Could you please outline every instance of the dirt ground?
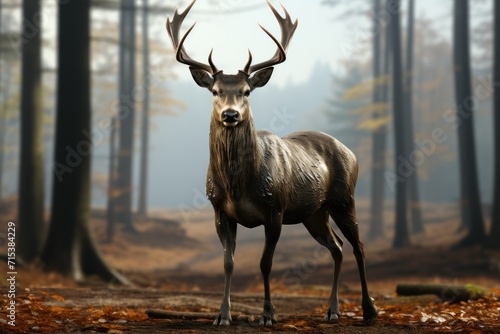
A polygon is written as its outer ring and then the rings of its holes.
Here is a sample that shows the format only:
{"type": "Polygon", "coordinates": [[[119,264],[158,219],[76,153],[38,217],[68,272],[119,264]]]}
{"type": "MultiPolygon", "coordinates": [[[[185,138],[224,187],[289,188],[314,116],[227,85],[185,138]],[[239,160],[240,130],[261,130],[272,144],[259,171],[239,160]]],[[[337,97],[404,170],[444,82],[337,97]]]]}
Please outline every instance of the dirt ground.
{"type": "MultiPolygon", "coordinates": [[[[263,300],[263,289],[259,269],[260,256],[264,239],[263,230],[239,228],[232,291],[233,325],[222,330],[229,333],[293,332],[314,333],[470,333],[500,333],[500,253],[477,247],[451,251],[449,247],[464,235],[456,232],[458,223],[452,206],[428,205],[426,212],[426,233],[412,237],[412,248],[394,251],[390,246],[392,226],[386,226],[387,238],[375,241],[364,240],[370,290],[380,311],[377,323],[371,327],[362,325],[361,297],[357,269],[349,245],[344,245],[344,262],[340,280],[341,320],[337,323],[323,321],[322,315],[326,309],[333,272],[332,260],[329,254],[311,238],[302,226],[285,226],[275,254],[271,288],[279,322],[273,327],[263,327],[258,324],[263,300]],[[488,295],[478,300],[458,303],[442,302],[437,296],[401,297],[395,294],[396,284],[409,282],[438,283],[447,286],[472,283],[490,289],[488,295]]],[[[184,211],[151,210],[150,219],[136,221],[137,235],[118,231],[112,243],[105,242],[103,213],[97,209],[94,214],[93,227],[101,251],[109,264],[130,279],[136,286],[125,287],[91,278],[83,285],[54,273],[46,273],[35,264],[19,268],[16,279],[16,327],[8,326],[8,289],[5,283],[1,283],[0,333],[210,333],[220,332],[221,328],[212,325],[221,302],[223,282],[222,248],[214,230],[211,209],[184,211]]],[[[366,221],[367,211],[362,203],[358,207],[359,222],[366,221]]],[[[6,282],[7,265],[0,263],[0,281],[6,282]]],[[[361,224],[362,237],[367,234],[368,226],[361,224]]],[[[0,249],[4,253],[3,242],[0,249]]]]}

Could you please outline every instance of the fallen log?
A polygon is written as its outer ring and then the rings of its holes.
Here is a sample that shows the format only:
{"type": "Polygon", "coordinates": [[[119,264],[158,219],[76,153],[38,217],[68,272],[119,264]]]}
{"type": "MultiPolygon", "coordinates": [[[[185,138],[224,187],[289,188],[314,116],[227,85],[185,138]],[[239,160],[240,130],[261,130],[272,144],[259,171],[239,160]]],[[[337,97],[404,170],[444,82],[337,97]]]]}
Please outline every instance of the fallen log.
{"type": "MultiPolygon", "coordinates": [[[[160,310],[146,310],[146,314],[147,314],[149,318],[166,319],[180,319],[187,320],[210,319],[215,319],[219,315],[215,313],[193,312],[183,312],[160,310]]],[[[242,322],[253,322],[255,319],[253,315],[235,314],[233,317],[233,321],[242,322]]]]}
{"type": "Polygon", "coordinates": [[[396,288],[396,292],[398,296],[415,296],[432,294],[438,296],[444,302],[456,303],[457,302],[472,300],[476,300],[485,296],[489,290],[486,288],[471,284],[462,285],[446,284],[433,284],[412,283],[408,284],[398,284],[396,288]]]}

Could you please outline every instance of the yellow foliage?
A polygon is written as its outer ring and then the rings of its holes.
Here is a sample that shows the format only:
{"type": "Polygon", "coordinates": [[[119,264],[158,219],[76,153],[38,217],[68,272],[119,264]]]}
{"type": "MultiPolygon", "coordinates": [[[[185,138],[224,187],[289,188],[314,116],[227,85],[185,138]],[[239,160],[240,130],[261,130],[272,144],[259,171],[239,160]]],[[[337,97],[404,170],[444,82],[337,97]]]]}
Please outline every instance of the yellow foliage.
{"type": "Polygon", "coordinates": [[[390,79],[388,76],[379,76],[379,77],[365,81],[346,90],[343,95],[342,98],[346,100],[354,100],[363,98],[370,97],[373,92],[373,88],[376,84],[376,86],[384,85],[388,83],[390,79]]]}
{"type": "Polygon", "coordinates": [[[361,122],[358,126],[359,129],[365,129],[363,130],[373,131],[373,132],[379,129],[384,126],[386,126],[391,122],[392,118],[391,116],[385,116],[374,119],[374,118],[367,119],[361,122]]]}
{"type": "Polygon", "coordinates": [[[352,110],[353,115],[354,114],[367,114],[365,113],[383,115],[389,108],[390,105],[387,103],[372,103],[363,106],[359,108],[352,110]]]}

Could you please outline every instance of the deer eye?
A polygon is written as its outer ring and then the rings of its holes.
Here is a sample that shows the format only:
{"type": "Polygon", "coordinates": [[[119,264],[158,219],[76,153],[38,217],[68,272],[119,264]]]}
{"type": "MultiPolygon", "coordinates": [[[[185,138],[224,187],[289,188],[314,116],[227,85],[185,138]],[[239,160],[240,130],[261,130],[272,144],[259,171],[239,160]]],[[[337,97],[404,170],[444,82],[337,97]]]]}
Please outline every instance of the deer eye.
{"type": "Polygon", "coordinates": [[[248,97],[250,94],[250,90],[245,90],[243,94],[244,96],[248,97]]]}
{"type": "Polygon", "coordinates": [[[215,90],[212,90],[213,97],[214,96],[218,96],[218,92],[214,89],[215,90]]]}

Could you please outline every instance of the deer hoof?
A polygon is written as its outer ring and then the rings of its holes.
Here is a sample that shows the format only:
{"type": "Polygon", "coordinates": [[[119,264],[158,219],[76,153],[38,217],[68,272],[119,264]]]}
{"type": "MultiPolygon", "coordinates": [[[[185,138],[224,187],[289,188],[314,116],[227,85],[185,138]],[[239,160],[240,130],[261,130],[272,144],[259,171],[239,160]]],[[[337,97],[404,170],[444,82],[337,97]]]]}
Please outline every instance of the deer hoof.
{"type": "Polygon", "coordinates": [[[330,321],[337,322],[340,318],[340,313],[334,312],[333,313],[330,309],[325,313],[324,318],[325,320],[330,321]]]}
{"type": "Polygon", "coordinates": [[[378,313],[378,310],[374,305],[373,308],[369,310],[363,312],[363,320],[364,324],[368,325],[372,325],[375,324],[378,313]]]}
{"type": "Polygon", "coordinates": [[[270,317],[266,316],[262,316],[260,320],[260,325],[265,326],[273,326],[273,325],[276,321],[275,317],[274,320],[270,317]]]}
{"type": "Polygon", "coordinates": [[[215,320],[213,324],[213,325],[218,326],[229,326],[230,324],[230,320],[226,319],[223,319],[221,315],[219,315],[215,320]]]}
{"type": "Polygon", "coordinates": [[[264,303],[263,311],[262,316],[260,320],[260,325],[267,326],[271,326],[278,321],[274,313],[275,309],[271,301],[266,300],[264,303]]]}

